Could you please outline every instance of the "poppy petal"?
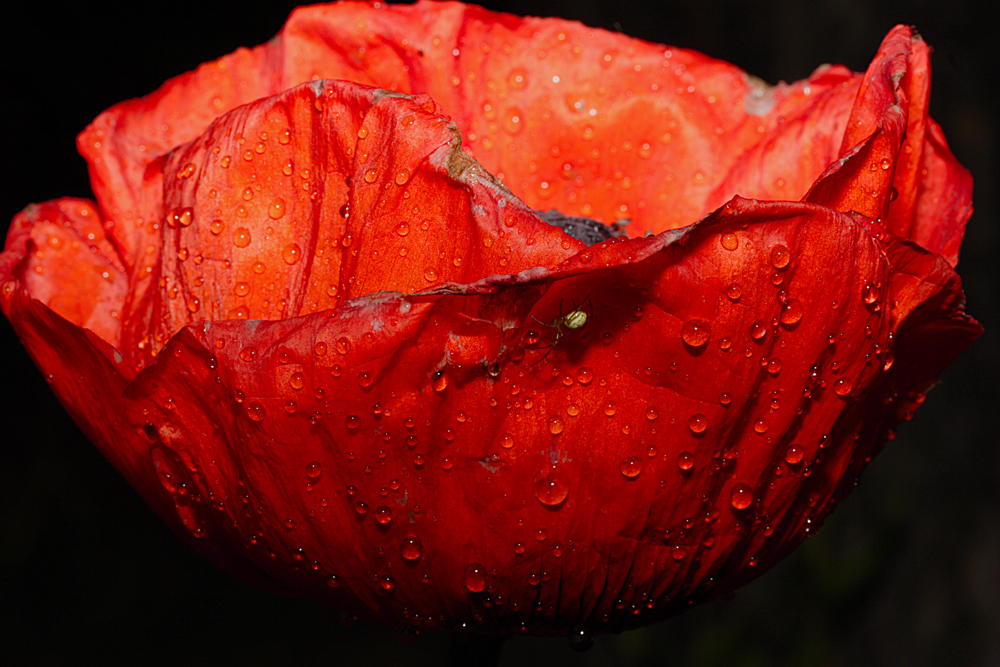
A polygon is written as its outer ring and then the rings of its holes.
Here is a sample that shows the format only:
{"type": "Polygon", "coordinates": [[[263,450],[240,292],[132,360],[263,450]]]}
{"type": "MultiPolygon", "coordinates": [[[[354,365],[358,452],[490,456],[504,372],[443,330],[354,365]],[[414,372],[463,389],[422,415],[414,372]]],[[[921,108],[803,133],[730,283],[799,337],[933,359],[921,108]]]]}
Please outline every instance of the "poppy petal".
{"type": "Polygon", "coordinates": [[[335,307],[341,300],[382,290],[411,293],[442,282],[471,282],[490,275],[554,265],[585,246],[553,226],[547,225],[462,151],[456,129],[427,96],[406,96],[348,83],[320,81],[246,105],[220,118],[201,138],[174,151],[164,165],[166,215],[158,247],[162,248],[147,279],[156,288],[135,291],[127,310],[124,349],[138,352],[137,367],[186,323],[206,319],[280,319],[335,307]]]}

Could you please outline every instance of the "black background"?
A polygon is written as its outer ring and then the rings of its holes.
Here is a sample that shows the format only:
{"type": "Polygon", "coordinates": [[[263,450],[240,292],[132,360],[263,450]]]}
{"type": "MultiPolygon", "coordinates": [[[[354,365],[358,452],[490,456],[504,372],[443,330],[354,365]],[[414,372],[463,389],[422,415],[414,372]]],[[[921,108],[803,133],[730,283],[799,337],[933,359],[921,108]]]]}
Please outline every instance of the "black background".
{"type": "MultiPolygon", "coordinates": [[[[867,470],[858,489],[796,553],[728,601],[715,602],[646,629],[599,638],[590,653],[574,654],[563,639],[514,638],[505,646],[502,665],[1000,665],[1000,458],[998,454],[997,235],[997,31],[984,2],[837,1],[745,3],[728,0],[696,0],[684,6],[602,0],[541,0],[534,2],[486,2],[489,8],[574,19],[656,42],[692,48],[740,66],[770,82],[803,78],[820,63],[833,62],[864,70],[885,34],[894,23],[912,23],[934,48],[932,109],[959,160],[974,174],[976,212],[969,225],[958,270],[967,284],[968,311],[983,322],[988,332],[947,371],[916,417],[867,470]]],[[[70,665],[96,659],[109,664],[304,665],[439,664],[447,653],[449,637],[423,635],[414,646],[400,646],[387,629],[364,625],[344,629],[333,612],[304,600],[272,596],[236,583],[203,561],[166,529],[78,431],[51,393],[4,319],[0,321],[0,663],[70,665]]],[[[279,31],[292,3],[216,3],[177,1],[111,9],[33,2],[4,17],[0,50],[4,84],[0,131],[1,229],[25,204],[65,196],[90,196],[84,161],[75,153],[74,137],[95,115],[118,101],[151,92],[166,79],[243,46],[262,43],[279,31]]]]}

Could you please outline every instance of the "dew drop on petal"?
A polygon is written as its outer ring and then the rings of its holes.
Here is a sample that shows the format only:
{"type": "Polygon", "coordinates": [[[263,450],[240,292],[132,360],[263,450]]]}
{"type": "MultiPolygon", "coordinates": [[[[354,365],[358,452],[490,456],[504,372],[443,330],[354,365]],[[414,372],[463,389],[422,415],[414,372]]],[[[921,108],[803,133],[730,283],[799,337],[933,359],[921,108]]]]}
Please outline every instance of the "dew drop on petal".
{"type": "Polygon", "coordinates": [[[617,412],[617,407],[614,401],[609,401],[605,403],[603,410],[606,416],[613,417],[617,412]]]}
{"type": "Polygon", "coordinates": [[[799,464],[804,458],[804,450],[799,444],[791,444],[786,450],[784,457],[785,462],[791,465],[799,464]]]}
{"type": "Polygon", "coordinates": [[[219,219],[214,219],[210,224],[210,230],[212,234],[217,235],[221,234],[225,230],[225,225],[224,221],[219,219]]]}
{"type": "Polygon", "coordinates": [[[700,347],[706,344],[710,338],[711,332],[711,327],[707,321],[700,319],[691,319],[684,324],[681,331],[681,335],[684,342],[688,345],[695,348],[700,347]]]}
{"type": "Polygon", "coordinates": [[[442,370],[438,370],[432,378],[432,386],[435,392],[443,392],[448,386],[449,382],[447,374],[442,370]]]}
{"type": "Polygon", "coordinates": [[[465,572],[465,581],[466,587],[470,592],[477,593],[484,591],[486,587],[486,568],[482,565],[478,563],[472,563],[467,566],[465,572]]]}
{"type": "Polygon", "coordinates": [[[264,406],[259,401],[251,401],[247,407],[247,414],[250,419],[259,422],[264,420],[266,413],[264,406]]]}
{"type": "Polygon", "coordinates": [[[849,395],[853,388],[850,380],[846,378],[840,378],[834,385],[834,392],[839,396],[843,397],[849,395]]]}
{"type": "Polygon", "coordinates": [[[390,576],[386,575],[381,578],[380,583],[381,586],[384,590],[389,591],[394,589],[396,585],[395,580],[390,576]]]}
{"type": "Polygon", "coordinates": [[[283,248],[282,253],[283,260],[289,265],[293,265],[297,263],[301,257],[301,249],[299,245],[295,243],[290,243],[283,248]]]}
{"type": "Polygon", "coordinates": [[[339,337],[335,343],[335,348],[337,352],[341,355],[346,355],[350,351],[351,345],[350,340],[346,337],[339,337]]]}
{"type": "Polygon", "coordinates": [[[694,455],[688,451],[683,451],[678,455],[677,464],[679,469],[683,471],[688,471],[694,466],[694,455]]]}
{"type": "Polygon", "coordinates": [[[620,463],[619,470],[623,476],[629,479],[634,479],[642,472],[643,464],[642,460],[638,456],[625,457],[620,463]]]}
{"type": "Polygon", "coordinates": [[[772,266],[777,269],[782,269],[788,266],[790,259],[790,253],[787,247],[782,244],[777,244],[771,248],[769,257],[772,266]]]}
{"type": "Polygon", "coordinates": [[[582,385],[589,385],[592,381],[594,377],[594,373],[592,369],[585,366],[578,369],[577,377],[577,381],[582,385]]]}
{"type": "Polygon", "coordinates": [[[322,467],[319,461],[315,461],[315,460],[306,465],[305,472],[306,475],[309,479],[314,480],[320,477],[322,473],[322,467]]]}
{"type": "Polygon", "coordinates": [[[387,506],[382,505],[375,509],[375,517],[377,522],[384,525],[390,523],[392,520],[392,510],[387,506]]]}
{"type": "Polygon", "coordinates": [[[374,169],[368,169],[364,174],[363,178],[366,183],[372,183],[376,180],[377,176],[377,171],[374,169]]]}
{"type": "Polygon", "coordinates": [[[271,219],[277,220],[284,216],[285,212],[285,202],[282,198],[277,198],[271,202],[268,208],[268,214],[271,219]]]}
{"type": "Polygon", "coordinates": [[[745,483],[738,483],[732,488],[730,496],[730,503],[732,507],[738,510],[745,510],[751,506],[753,499],[753,492],[750,486],[745,483]]]}
{"type": "Polygon", "coordinates": [[[360,428],[361,424],[361,419],[356,415],[350,415],[345,419],[346,426],[349,430],[354,431],[360,428]]]}
{"type": "Polygon", "coordinates": [[[727,295],[730,300],[735,301],[739,300],[742,295],[742,290],[741,286],[737,283],[733,283],[728,286],[727,291],[727,295]]]}
{"type": "Polygon", "coordinates": [[[563,425],[562,420],[557,417],[551,417],[548,424],[549,432],[553,435],[560,435],[563,431],[563,425]]]}
{"type": "Polygon", "coordinates": [[[241,227],[234,231],[233,242],[236,247],[242,248],[248,246],[251,241],[251,236],[250,232],[247,228],[241,227]]]}
{"type": "Polygon", "coordinates": [[[793,325],[799,322],[802,318],[804,314],[804,309],[800,301],[796,299],[788,299],[783,305],[779,318],[781,322],[786,325],[793,325]]]}
{"type": "Polygon", "coordinates": [[[705,415],[700,413],[696,413],[689,418],[688,426],[692,433],[697,434],[703,433],[708,428],[708,421],[705,415]]]}
{"type": "Polygon", "coordinates": [[[751,337],[755,340],[760,340],[764,338],[767,332],[767,325],[761,320],[756,320],[751,326],[749,332],[751,337]]]}
{"type": "Polygon", "coordinates": [[[404,559],[411,561],[419,559],[422,553],[422,546],[420,541],[415,535],[404,538],[401,544],[401,554],[404,559]]]}
{"type": "Polygon", "coordinates": [[[725,233],[721,235],[720,240],[722,247],[727,250],[732,251],[736,250],[739,245],[739,240],[735,233],[725,233]]]}
{"type": "Polygon", "coordinates": [[[722,392],[719,397],[720,404],[724,406],[728,406],[732,401],[732,395],[728,392],[722,392]]]}
{"type": "Polygon", "coordinates": [[[539,502],[548,506],[556,506],[566,500],[570,490],[568,477],[558,466],[553,464],[544,470],[535,481],[533,487],[534,495],[539,502]]]}
{"type": "Polygon", "coordinates": [[[756,433],[761,434],[765,433],[769,427],[769,422],[764,419],[758,419],[754,424],[753,428],[756,433]]]}
{"type": "Polygon", "coordinates": [[[506,449],[511,449],[514,445],[514,440],[512,436],[508,433],[504,433],[501,437],[500,442],[501,446],[506,449]]]}

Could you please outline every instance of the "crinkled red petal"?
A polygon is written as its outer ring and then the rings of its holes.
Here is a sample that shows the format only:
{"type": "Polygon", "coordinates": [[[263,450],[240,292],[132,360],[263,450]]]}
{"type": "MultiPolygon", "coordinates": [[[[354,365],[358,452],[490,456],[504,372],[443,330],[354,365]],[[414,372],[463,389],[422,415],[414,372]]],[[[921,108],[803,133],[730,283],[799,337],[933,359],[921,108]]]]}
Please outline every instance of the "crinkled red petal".
{"type": "Polygon", "coordinates": [[[411,293],[446,282],[467,283],[489,276],[555,265],[585,246],[539,218],[460,149],[456,129],[427,96],[412,97],[343,82],[316,82],[246,105],[220,118],[201,138],[174,151],[164,165],[166,219],[146,279],[153,287],[134,290],[127,308],[123,348],[140,367],[180,328],[191,321],[235,319],[274,320],[331,309],[343,300],[384,290],[411,293]]]}
{"type": "MultiPolygon", "coordinates": [[[[400,624],[474,622],[491,631],[508,631],[528,622],[534,630],[627,627],[680,609],[693,600],[724,592],[770,565],[808,534],[836,501],[846,471],[874,448],[898,419],[894,397],[930,377],[920,366],[892,366],[894,344],[913,352],[930,340],[957,350],[976,329],[961,311],[954,273],[941,261],[934,270],[945,278],[894,291],[893,269],[874,224],[820,207],[735,201],[691,230],[591,247],[555,269],[436,288],[434,294],[380,294],[348,301],[332,311],[282,321],[205,323],[186,328],[127,390],[133,420],[156,430],[163,450],[187,465],[187,478],[200,497],[225,501],[222,509],[199,516],[207,540],[250,540],[249,559],[285,585],[370,619],[400,624]],[[892,319],[891,299],[922,304],[940,338],[892,319]],[[589,314],[583,327],[568,330],[560,318],[577,306],[589,314]]],[[[904,255],[915,247],[892,241],[904,255]]]]}

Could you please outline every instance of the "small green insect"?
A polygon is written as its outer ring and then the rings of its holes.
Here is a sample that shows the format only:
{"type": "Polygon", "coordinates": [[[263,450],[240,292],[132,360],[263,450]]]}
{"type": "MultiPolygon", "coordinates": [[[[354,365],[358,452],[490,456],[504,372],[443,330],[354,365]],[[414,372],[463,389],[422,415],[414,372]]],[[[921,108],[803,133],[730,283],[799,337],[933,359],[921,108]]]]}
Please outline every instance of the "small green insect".
{"type": "Polygon", "coordinates": [[[550,354],[552,350],[569,331],[582,328],[593,315],[593,306],[589,296],[579,305],[573,302],[573,309],[563,315],[563,300],[560,298],[560,314],[549,323],[542,322],[532,315],[534,320],[543,326],[555,329],[555,339],[546,347],[547,351],[541,358],[530,364],[529,368],[541,362],[550,354]],[[589,315],[586,309],[587,305],[591,306],[589,315]]]}

